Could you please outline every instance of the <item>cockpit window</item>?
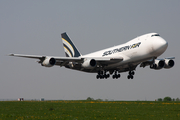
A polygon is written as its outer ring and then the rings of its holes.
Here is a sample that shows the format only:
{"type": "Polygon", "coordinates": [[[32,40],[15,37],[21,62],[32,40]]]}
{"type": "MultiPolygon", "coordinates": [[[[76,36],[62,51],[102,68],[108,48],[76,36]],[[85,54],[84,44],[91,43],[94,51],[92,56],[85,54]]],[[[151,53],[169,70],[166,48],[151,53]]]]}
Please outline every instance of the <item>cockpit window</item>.
{"type": "Polygon", "coordinates": [[[159,34],[155,34],[150,37],[157,36],[161,36],[159,34]]]}

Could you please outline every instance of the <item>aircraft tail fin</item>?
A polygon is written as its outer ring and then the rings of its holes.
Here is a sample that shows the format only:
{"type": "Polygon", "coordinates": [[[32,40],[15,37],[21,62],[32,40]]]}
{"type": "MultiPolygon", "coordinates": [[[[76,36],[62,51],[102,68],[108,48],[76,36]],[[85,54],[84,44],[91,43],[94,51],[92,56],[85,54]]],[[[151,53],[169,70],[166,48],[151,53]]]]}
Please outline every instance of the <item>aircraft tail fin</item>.
{"type": "Polygon", "coordinates": [[[66,33],[62,33],[61,35],[64,48],[66,57],[77,57],[81,56],[81,54],[75,46],[74,44],[70,39],[66,33]]]}

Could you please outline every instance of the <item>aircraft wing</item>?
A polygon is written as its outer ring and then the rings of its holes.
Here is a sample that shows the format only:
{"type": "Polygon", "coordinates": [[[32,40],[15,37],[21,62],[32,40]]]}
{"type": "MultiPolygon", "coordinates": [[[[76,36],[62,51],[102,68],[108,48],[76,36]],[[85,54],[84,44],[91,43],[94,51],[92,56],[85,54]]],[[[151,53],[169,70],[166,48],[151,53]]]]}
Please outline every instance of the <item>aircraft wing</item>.
{"type": "Polygon", "coordinates": [[[22,57],[28,58],[41,59],[42,57],[43,56],[34,55],[30,55],[18,54],[10,54],[9,56],[22,57]]]}
{"type": "Polygon", "coordinates": [[[97,63],[97,64],[102,65],[107,64],[111,64],[119,62],[120,62],[124,59],[121,57],[64,57],[48,56],[32,55],[16,54],[11,54],[9,56],[21,57],[28,58],[37,59],[41,60],[37,62],[40,63],[41,63],[47,58],[54,58],[56,61],[55,65],[64,66],[68,64],[70,62],[77,62],[75,63],[80,64],[82,63],[87,59],[93,59],[98,62],[97,63]]]}
{"type": "Polygon", "coordinates": [[[47,58],[54,58],[56,60],[56,64],[55,65],[65,66],[63,65],[65,65],[70,62],[80,62],[84,60],[82,58],[72,57],[62,57],[48,56],[33,55],[16,54],[10,54],[9,56],[21,57],[28,58],[38,59],[41,60],[37,62],[41,63],[47,58]],[[65,61],[66,63],[66,64],[64,63],[65,61]]]}

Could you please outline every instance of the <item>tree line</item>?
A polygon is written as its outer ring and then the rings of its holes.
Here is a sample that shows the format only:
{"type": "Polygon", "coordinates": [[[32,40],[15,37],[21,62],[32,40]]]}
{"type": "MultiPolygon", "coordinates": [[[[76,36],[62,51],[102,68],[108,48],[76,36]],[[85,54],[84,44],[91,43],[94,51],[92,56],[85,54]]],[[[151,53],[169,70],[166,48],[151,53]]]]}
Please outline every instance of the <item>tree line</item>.
{"type": "Polygon", "coordinates": [[[166,97],[162,99],[163,98],[158,98],[157,101],[180,101],[180,99],[178,98],[174,99],[176,98],[172,98],[167,96],[168,97],[166,97]]]}
{"type": "MultiPolygon", "coordinates": [[[[176,98],[172,98],[167,96],[167,97],[162,98],[158,98],[158,99],[154,101],[180,101],[180,99],[178,98],[174,99],[176,98]]],[[[90,97],[89,97],[85,100],[90,101],[94,101],[95,99],[90,97]]],[[[104,101],[103,99],[96,99],[97,102],[98,101],[104,101]]],[[[109,100],[107,99],[105,99],[105,101],[107,101],[109,100]]],[[[110,100],[113,101],[115,100],[110,100]]]]}

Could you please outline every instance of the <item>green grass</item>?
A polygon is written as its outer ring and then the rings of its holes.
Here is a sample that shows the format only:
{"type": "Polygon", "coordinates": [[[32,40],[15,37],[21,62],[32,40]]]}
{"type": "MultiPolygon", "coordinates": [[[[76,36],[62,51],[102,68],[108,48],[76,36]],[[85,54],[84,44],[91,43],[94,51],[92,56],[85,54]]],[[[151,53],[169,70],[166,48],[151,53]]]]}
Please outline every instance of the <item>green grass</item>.
{"type": "Polygon", "coordinates": [[[37,119],[45,119],[50,120],[54,119],[67,120],[95,120],[93,119],[102,120],[156,120],[180,120],[180,102],[162,102],[142,101],[134,101],[136,102],[128,101],[130,102],[122,101],[114,101],[110,102],[92,101],[46,101],[42,102],[34,101],[25,101],[21,102],[15,101],[1,101],[0,104],[0,120],[10,120],[37,119]]]}

